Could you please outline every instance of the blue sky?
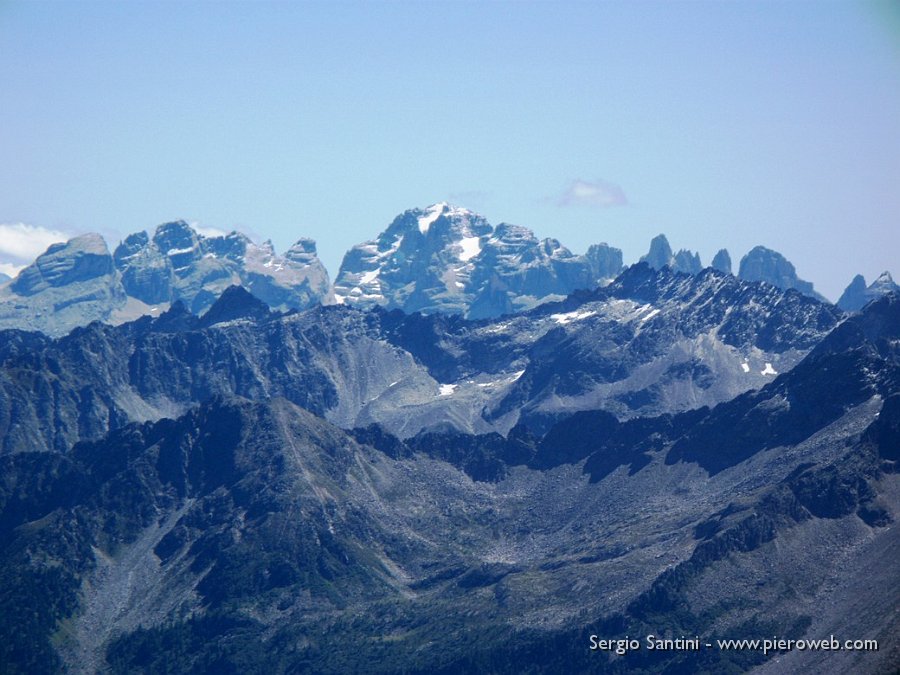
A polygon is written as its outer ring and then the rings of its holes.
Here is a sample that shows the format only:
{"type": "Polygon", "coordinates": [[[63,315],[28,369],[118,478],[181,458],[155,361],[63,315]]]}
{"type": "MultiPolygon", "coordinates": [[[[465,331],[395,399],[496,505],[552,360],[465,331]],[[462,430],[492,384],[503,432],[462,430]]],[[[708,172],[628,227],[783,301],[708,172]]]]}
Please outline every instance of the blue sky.
{"type": "Polygon", "coordinates": [[[0,223],[17,224],[17,237],[100,231],[110,240],[178,217],[223,230],[238,228],[283,250],[301,236],[313,236],[332,276],[346,248],[376,235],[402,210],[446,200],[474,209],[492,221],[523,224],[580,252],[599,240],[621,247],[629,263],[645,252],[652,236],[664,231],[674,247],[698,250],[707,265],[718,247],[728,247],[735,263],[756,243],[780,250],[832,300],[858,271],[870,281],[886,268],[900,273],[900,12],[896,3],[790,2],[725,3],[403,2],[338,3],[0,2],[0,223]]]}

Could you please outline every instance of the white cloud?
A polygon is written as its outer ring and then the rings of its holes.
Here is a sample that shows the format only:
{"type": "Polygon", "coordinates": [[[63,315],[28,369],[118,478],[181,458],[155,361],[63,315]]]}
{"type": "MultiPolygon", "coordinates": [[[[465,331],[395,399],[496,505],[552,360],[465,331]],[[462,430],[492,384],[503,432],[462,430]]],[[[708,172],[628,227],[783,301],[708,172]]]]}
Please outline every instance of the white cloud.
{"type": "Polygon", "coordinates": [[[207,238],[222,237],[226,236],[227,233],[215,227],[205,227],[200,225],[195,221],[188,223],[192,229],[200,235],[207,238]]]}
{"type": "Polygon", "coordinates": [[[20,263],[29,264],[52,244],[67,241],[71,236],[63,232],[42,227],[20,223],[0,224],[0,257],[6,264],[13,263],[20,263]]]}
{"type": "Polygon", "coordinates": [[[600,179],[595,181],[586,181],[578,179],[572,181],[557,202],[558,207],[578,205],[591,206],[603,208],[627,205],[628,201],[623,191],[619,186],[600,179]]]}
{"type": "Polygon", "coordinates": [[[10,263],[4,262],[0,262],[0,273],[5,274],[10,277],[14,278],[18,275],[19,271],[25,267],[24,265],[17,265],[10,263]]]}

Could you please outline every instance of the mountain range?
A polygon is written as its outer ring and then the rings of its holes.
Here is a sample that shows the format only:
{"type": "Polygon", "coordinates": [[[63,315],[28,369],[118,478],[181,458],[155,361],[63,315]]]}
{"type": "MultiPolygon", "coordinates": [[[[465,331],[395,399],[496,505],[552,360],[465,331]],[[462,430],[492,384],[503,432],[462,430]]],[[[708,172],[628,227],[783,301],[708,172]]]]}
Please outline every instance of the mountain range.
{"type": "Polygon", "coordinates": [[[377,424],[401,438],[433,430],[506,434],[518,423],[541,431],[554,420],[580,410],[603,408],[623,419],[680,411],[715,404],[762,385],[795,365],[841,318],[835,309],[794,292],[741,281],[711,270],[692,276],[638,265],[628,269],[612,284],[516,315],[472,322],[456,316],[416,314],[333,305],[284,314],[275,313],[244,289],[233,286],[199,319],[179,301],[156,319],[149,317],[114,327],[95,322],[56,341],[36,333],[6,332],[0,358],[10,369],[0,376],[0,427],[4,452],[65,449],[80,439],[93,439],[122,424],[177,415],[198,402],[218,396],[281,396],[345,428],[377,424]],[[33,399],[48,399],[33,406],[22,403],[33,399]]]}
{"type": "Polygon", "coordinates": [[[72,329],[97,320],[116,323],[162,312],[175,301],[181,301],[194,312],[204,312],[231,285],[241,285],[273,307],[281,309],[304,308],[330,300],[331,292],[327,272],[316,256],[315,242],[302,238],[282,256],[276,254],[270,241],[258,246],[244,235],[236,232],[223,236],[204,237],[183,221],[161,224],[150,238],[145,231],[129,235],[111,254],[105,241],[97,234],[81,235],[66,242],[54,245],[0,289],[0,326],[36,330],[55,336],[64,335],[72,329]]]}
{"type": "Polygon", "coordinates": [[[869,287],[860,277],[841,308],[822,300],[781,255],[760,246],[744,256],[734,277],[726,250],[707,268],[690,250],[673,253],[664,236],[656,237],[643,261],[625,268],[619,251],[602,243],[579,256],[516,225],[491,225],[472,212],[441,204],[401,214],[379,238],[348,251],[333,287],[307,239],[282,256],[238,234],[205,238],[181,221],[129,237],[111,254],[99,236],[86,235],[53,247],[4,287],[0,358],[0,669],[6,672],[141,673],[573,673],[891,673],[900,661],[900,529],[900,297],[888,275],[869,287]],[[646,649],[650,634],[675,639],[829,638],[877,640],[878,650],[646,649]],[[591,649],[591,637],[639,640],[627,654],[591,649]]]}
{"type": "MultiPolygon", "coordinates": [[[[179,299],[194,313],[203,313],[228,286],[240,285],[274,309],[287,310],[335,303],[427,313],[457,314],[471,319],[490,318],[526,310],[548,302],[559,301],[575,291],[609,284],[624,268],[622,251],[605,243],[594,244],[582,255],[574,254],[555,239],[538,239],[528,228],[504,223],[492,227],[482,216],[463,208],[441,203],[422,209],[411,209],[398,216],[376,239],[356,245],[345,255],[333,284],[318,257],[314,241],[303,237],[281,256],[268,241],[258,246],[238,231],[222,236],[203,236],[183,220],[158,226],[151,238],[145,231],[130,235],[111,252],[99,234],[80,235],[63,244],[54,244],[12,280],[0,283],[0,328],[35,329],[56,337],[96,320],[116,324],[145,315],[157,315],[179,299]]],[[[776,251],[758,245],[740,260],[737,278],[768,283],[782,289],[792,288],[824,302],[811,283],[799,278],[793,265],[776,251]]],[[[665,236],[658,235],[641,261],[656,269],[666,268],[697,275],[704,269],[699,254],[683,249],[674,254],[665,236]]],[[[837,304],[841,309],[857,312],[868,301],[897,288],[887,272],[869,287],[857,276],[837,304]]],[[[724,248],[715,255],[711,267],[732,274],[731,256],[724,248]]]]}

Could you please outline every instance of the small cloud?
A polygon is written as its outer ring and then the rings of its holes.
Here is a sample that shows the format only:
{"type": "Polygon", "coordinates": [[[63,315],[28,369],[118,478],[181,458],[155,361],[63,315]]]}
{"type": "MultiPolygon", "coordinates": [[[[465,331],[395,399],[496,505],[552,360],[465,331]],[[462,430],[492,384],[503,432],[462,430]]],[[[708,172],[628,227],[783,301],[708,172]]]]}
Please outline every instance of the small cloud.
{"type": "Polygon", "coordinates": [[[67,241],[71,236],[63,232],[23,223],[0,223],[0,257],[5,263],[20,267],[30,263],[53,243],[67,241]]]}
{"type": "Polygon", "coordinates": [[[592,182],[578,179],[572,181],[556,203],[559,207],[576,206],[590,206],[604,208],[628,205],[628,200],[623,191],[619,186],[600,179],[592,182]]]}
{"type": "Polygon", "coordinates": [[[195,221],[188,223],[197,233],[204,237],[208,238],[223,237],[227,235],[227,233],[215,227],[205,227],[200,225],[195,221]]]}
{"type": "Polygon", "coordinates": [[[453,205],[477,209],[483,208],[486,202],[490,200],[492,194],[486,191],[471,190],[469,191],[461,191],[448,194],[448,201],[453,205]]]}
{"type": "Polygon", "coordinates": [[[11,263],[4,262],[0,262],[0,273],[4,274],[12,278],[16,277],[21,270],[26,266],[24,265],[18,265],[11,263]]]}

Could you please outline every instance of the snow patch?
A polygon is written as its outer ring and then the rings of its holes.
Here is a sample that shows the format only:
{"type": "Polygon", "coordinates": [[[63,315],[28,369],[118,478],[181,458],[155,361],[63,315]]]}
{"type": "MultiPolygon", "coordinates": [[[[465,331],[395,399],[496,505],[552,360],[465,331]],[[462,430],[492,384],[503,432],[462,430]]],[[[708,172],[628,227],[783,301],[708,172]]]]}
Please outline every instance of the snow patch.
{"type": "Polygon", "coordinates": [[[442,215],[448,204],[441,202],[426,209],[425,214],[418,219],[418,229],[422,234],[426,234],[429,230],[430,226],[442,215]]]}
{"type": "Polygon", "coordinates": [[[380,269],[370,271],[366,272],[361,276],[359,283],[362,284],[367,284],[372,282],[378,277],[380,273],[380,269]]]}
{"type": "Polygon", "coordinates": [[[559,324],[564,325],[574,321],[585,319],[596,314],[596,311],[576,311],[559,314],[552,314],[551,318],[559,324]]]}
{"type": "Polygon", "coordinates": [[[459,256],[460,260],[466,262],[479,254],[481,250],[480,237],[472,237],[465,237],[458,242],[460,247],[462,248],[462,252],[459,256]]]}
{"type": "Polygon", "coordinates": [[[485,332],[490,333],[497,333],[502,332],[506,330],[511,326],[510,322],[504,322],[490,327],[485,329],[485,332]]]}
{"type": "Polygon", "coordinates": [[[220,229],[213,227],[208,227],[200,226],[198,222],[194,221],[187,223],[197,234],[205,238],[213,238],[226,237],[227,233],[220,229]]]}
{"type": "Polygon", "coordinates": [[[454,384],[440,384],[440,396],[448,396],[452,394],[458,385],[454,384]]]}
{"type": "Polygon", "coordinates": [[[778,373],[773,368],[771,363],[765,362],[765,368],[761,372],[762,375],[777,375],[778,373]]]}
{"type": "Polygon", "coordinates": [[[658,314],[659,314],[660,310],[658,309],[654,309],[640,319],[641,322],[644,322],[652,318],[658,314]]]}
{"type": "Polygon", "coordinates": [[[167,256],[172,256],[184,254],[193,252],[196,248],[193,246],[185,248],[179,249],[172,249],[167,252],[167,256]]]}
{"type": "Polygon", "coordinates": [[[750,367],[748,363],[746,362],[741,362],[741,367],[744,373],[749,373],[750,371],[750,367]]]}

